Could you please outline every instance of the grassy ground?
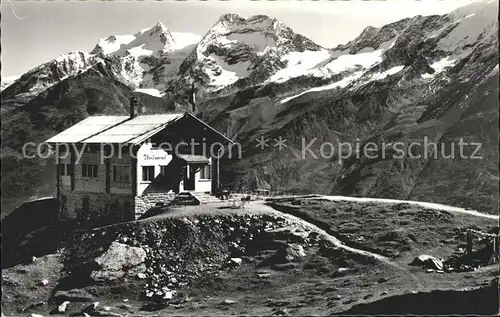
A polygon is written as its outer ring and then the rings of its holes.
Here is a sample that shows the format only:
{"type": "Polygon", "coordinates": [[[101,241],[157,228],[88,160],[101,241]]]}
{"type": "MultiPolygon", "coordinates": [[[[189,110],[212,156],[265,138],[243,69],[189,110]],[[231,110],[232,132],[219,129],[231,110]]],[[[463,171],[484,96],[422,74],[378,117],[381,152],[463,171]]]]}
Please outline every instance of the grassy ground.
{"type": "Polygon", "coordinates": [[[450,255],[459,247],[465,247],[465,233],[468,228],[484,231],[490,231],[498,226],[495,220],[472,216],[464,214],[454,214],[444,211],[434,210],[407,204],[394,204],[364,203],[345,201],[330,201],[319,199],[298,199],[272,203],[272,208],[296,215],[313,223],[333,234],[347,245],[381,254],[405,263],[422,253],[433,255],[439,258],[444,258],[450,255]]]}

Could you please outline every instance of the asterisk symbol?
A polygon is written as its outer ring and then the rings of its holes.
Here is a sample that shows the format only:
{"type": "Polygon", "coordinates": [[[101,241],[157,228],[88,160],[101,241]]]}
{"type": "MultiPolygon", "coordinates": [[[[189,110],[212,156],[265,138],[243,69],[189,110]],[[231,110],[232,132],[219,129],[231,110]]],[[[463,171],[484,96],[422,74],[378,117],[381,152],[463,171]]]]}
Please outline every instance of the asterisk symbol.
{"type": "Polygon", "coordinates": [[[266,143],[270,140],[266,138],[265,139],[262,135],[261,137],[257,139],[257,145],[254,147],[260,147],[262,151],[265,147],[269,147],[270,146],[266,143]]]}
{"type": "Polygon", "coordinates": [[[279,149],[280,150],[287,147],[286,143],[287,139],[283,139],[280,135],[278,139],[274,139],[275,145],[274,143],[274,147],[278,147],[279,149]]]}

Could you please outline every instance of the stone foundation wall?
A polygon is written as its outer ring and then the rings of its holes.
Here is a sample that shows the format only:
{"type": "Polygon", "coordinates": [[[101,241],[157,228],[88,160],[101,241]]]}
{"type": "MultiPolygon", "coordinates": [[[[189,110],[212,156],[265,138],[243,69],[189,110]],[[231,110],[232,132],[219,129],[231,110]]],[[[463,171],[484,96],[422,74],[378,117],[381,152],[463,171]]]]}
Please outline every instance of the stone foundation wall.
{"type": "Polygon", "coordinates": [[[158,203],[166,203],[173,200],[175,197],[175,193],[171,192],[172,193],[147,193],[135,198],[135,218],[138,219],[142,215],[149,209],[153,207],[158,203]]]}
{"type": "Polygon", "coordinates": [[[129,194],[103,193],[99,193],[79,191],[67,191],[63,189],[60,196],[61,210],[59,218],[64,221],[72,221],[76,220],[80,223],[88,225],[103,225],[138,219],[141,216],[148,210],[160,203],[166,204],[174,199],[176,194],[172,192],[168,193],[147,193],[134,198],[129,194]]]}
{"type": "Polygon", "coordinates": [[[98,193],[75,191],[61,193],[61,207],[60,220],[76,220],[81,223],[86,224],[103,225],[126,221],[134,220],[135,207],[133,198],[126,194],[98,193]]]}

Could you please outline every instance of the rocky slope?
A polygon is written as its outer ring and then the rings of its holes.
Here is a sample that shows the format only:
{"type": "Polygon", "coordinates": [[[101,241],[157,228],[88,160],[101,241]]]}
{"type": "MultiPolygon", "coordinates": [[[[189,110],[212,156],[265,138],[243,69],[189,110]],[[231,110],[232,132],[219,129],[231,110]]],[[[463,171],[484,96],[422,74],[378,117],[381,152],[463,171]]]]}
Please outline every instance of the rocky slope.
{"type": "MultiPolygon", "coordinates": [[[[319,46],[275,19],[263,15],[246,18],[227,13],[200,39],[172,33],[162,23],[129,36],[114,36],[101,40],[91,53],[72,53],[31,70],[2,91],[3,134],[10,137],[4,139],[3,155],[7,164],[4,175],[20,165],[19,146],[26,140],[41,141],[86,116],[96,113],[124,113],[128,106],[127,98],[134,94],[140,95],[147,111],[168,111],[183,108],[186,91],[195,85],[198,115],[221,131],[230,131],[230,136],[243,145],[243,159],[225,162],[222,178],[233,188],[247,188],[268,182],[274,190],[293,192],[315,192],[378,197],[419,199],[493,212],[498,206],[498,174],[495,168],[498,156],[497,112],[498,72],[497,2],[471,4],[444,16],[419,16],[395,22],[379,28],[367,27],[359,36],[348,43],[330,49],[319,46]],[[337,148],[341,142],[356,144],[400,142],[405,149],[413,142],[421,142],[425,136],[428,141],[444,144],[445,155],[460,141],[482,143],[482,160],[437,158],[400,158],[391,150],[373,159],[362,153],[347,153],[347,147],[337,148]],[[286,149],[279,150],[272,145],[262,150],[255,147],[257,137],[286,139],[286,149]],[[311,153],[301,157],[302,149],[311,143],[311,153]]],[[[41,163],[31,164],[37,175],[42,175],[41,163]]],[[[30,192],[20,184],[11,194],[30,192]]],[[[37,184],[43,185],[42,176],[35,176],[37,184]]],[[[474,149],[470,147],[466,149],[470,155],[474,149]]]]}
{"type": "MultiPolygon", "coordinates": [[[[436,308],[447,308],[442,311],[450,314],[490,312],[494,305],[483,307],[493,300],[490,296],[480,301],[481,305],[429,306],[391,304],[388,308],[378,301],[394,302],[389,298],[423,297],[422,304],[434,298],[422,293],[437,289],[450,291],[487,285],[497,276],[494,264],[472,272],[426,273],[423,268],[408,266],[409,260],[421,253],[445,256],[458,242],[465,240],[464,230],[470,226],[482,230],[496,222],[469,215],[452,215],[402,204],[395,205],[362,203],[330,202],[311,199],[292,199],[275,204],[295,209],[297,217],[277,211],[259,202],[251,202],[241,209],[218,204],[173,208],[147,219],[86,230],[71,230],[67,223],[35,222],[27,226],[18,222],[26,217],[26,211],[12,217],[9,225],[20,225],[22,234],[11,230],[2,251],[7,251],[8,262],[2,256],[2,312],[7,316],[25,316],[29,314],[77,316],[87,314],[91,316],[228,315],[325,315],[338,314],[351,308],[367,314],[375,310],[383,313],[388,311],[425,314],[437,313],[436,308]],[[371,250],[391,254],[390,260],[362,249],[377,245],[371,250]],[[412,231],[414,223],[430,232],[433,239],[425,239],[426,232],[412,231]],[[383,217],[385,213],[400,213],[402,218],[394,217],[389,221],[383,217]],[[370,226],[381,232],[372,237],[369,230],[370,226]],[[366,230],[362,237],[357,227],[364,225],[366,230]],[[360,219],[360,225],[352,222],[353,215],[360,219]],[[404,256],[395,255],[394,250],[404,251],[404,256]],[[337,233],[345,244],[336,241],[337,233]],[[308,223],[305,216],[302,212],[311,216],[308,223]],[[356,242],[356,248],[348,247],[356,242]]],[[[57,208],[48,206],[45,216],[56,216],[57,208]]],[[[38,205],[28,212],[36,212],[38,205]]]]}

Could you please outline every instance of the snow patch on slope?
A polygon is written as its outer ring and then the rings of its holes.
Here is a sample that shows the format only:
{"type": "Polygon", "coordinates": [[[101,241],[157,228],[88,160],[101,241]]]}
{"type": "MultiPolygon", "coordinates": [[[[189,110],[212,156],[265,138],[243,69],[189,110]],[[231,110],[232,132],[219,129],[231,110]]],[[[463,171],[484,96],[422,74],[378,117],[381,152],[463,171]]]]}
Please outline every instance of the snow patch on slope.
{"type": "Polygon", "coordinates": [[[278,82],[283,82],[288,80],[292,78],[300,76],[314,68],[320,60],[321,62],[331,56],[329,50],[311,51],[307,50],[303,52],[291,52],[284,56],[282,60],[287,62],[287,67],[278,71],[274,75],[270,77],[269,81],[278,82]]]}
{"type": "Polygon", "coordinates": [[[215,64],[219,66],[217,69],[218,71],[216,74],[211,76],[211,85],[218,86],[225,86],[230,85],[237,81],[238,79],[246,77],[249,73],[248,69],[252,63],[249,61],[242,62],[230,65],[226,63],[223,59],[218,56],[212,53],[209,57],[215,64]]]}
{"type": "Polygon", "coordinates": [[[117,35],[115,36],[111,36],[105,39],[100,39],[97,45],[102,49],[102,53],[105,55],[109,55],[113,53],[118,51],[122,46],[127,45],[136,39],[137,38],[133,35],[117,35]]]}
{"type": "Polygon", "coordinates": [[[353,70],[367,69],[381,62],[383,53],[391,45],[389,44],[375,50],[369,50],[363,53],[353,54],[346,53],[339,51],[332,52],[327,50],[314,51],[294,52],[287,54],[282,60],[288,61],[288,67],[279,71],[270,78],[269,81],[279,82],[283,82],[296,77],[307,75],[317,77],[329,77],[346,71],[353,70]]]}
{"type": "Polygon", "coordinates": [[[128,53],[133,56],[135,57],[144,56],[148,56],[153,54],[155,52],[152,50],[146,49],[144,48],[145,44],[129,49],[128,48],[128,53]]]}
{"type": "Polygon", "coordinates": [[[435,73],[431,74],[426,73],[421,75],[422,78],[427,79],[432,78],[443,71],[448,67],[452,67],[456,64],[456,60],[446,57],[442,59],[435,62],[430,65],[435,71],[435,73]]]}
{"type": "MultiPolygon", "coordinates": [[[[381,62],[383,52],[389,48],[390,44],[389,43],[376,50],[368,50],[367,52],[355,54],[343,54],[337,51],[332,54],[328,52],[327,58],[318,54],[315,55],[326,60],[329,56],[330,60],[334,56],[332,61],[325,63],[320,63],[320,67],[308,67],[312,64],[307,64],[302,68],[296,66],[295,68],[288,67],[280,71],[271,78],[271,80],[278,81],[285,81],[291,78],[300,76],[306,74],[318,77],[326,77],[345,72],[354,71],[354,72],[340,80],[330,84],[318,87],[314,87],[296,95],[283,99],[279,104],[285,103],[306,93],[345,87],[354,81],[362,77],[365,72],[371,67],[381,62]]],[[[397,73],[404,69],[404,66],[397,66],[380,73],[371,75],[367,80],[380,80],[397,73]]],[[[293,61],[300,66],[304,56],[299,54],[293,54],[294,57],[300,57],[293,61]]],[[[314,61],[317,65],[317,59],[308,59],[314,61]]]]}
{"type": "Polygon", "coordinates": [[[391,76],[399,72],[404,69],[405,66],[401,65],[402,66],[397,66],[380,73],[372,75],[372,79],[375,80],[380,80],[384,79],[389,76],[391,76]]]}
{"type": "Polygon", "coordinates": [[[160,90],[153,88],[138,88],[140,89],[135,89],[135,92],[138,92],[146,94],[157,97],[162,97],[166,94],[161,92],[160,91],[160,90]]]}
{"type": "Polygon", "coordinates": [[[356,73],[349,75],[351,76],[346,76],[346,77],[339,81],[322,86],[312,88],[295,95],[290,97],[288,97],[282,100],[279,104],[282,104],[294,99],[295,99],[303,95],[311,92],[315,92],[334,89],[335,88],[342,88],[347,86],[354,81],[362,76],[364,72],[356,72],[356,73]]]}
{"type": "Polygon", "coordinates": [[[267,52],[270,47],[275,47],[276,43],[273,38],[268,38],[264,37],[261,33],[253,32],[254,33],[231,34],[225,38],[231,42],[239,42],[244,43],[248,45],[254,49],[258,56],[262,56],[263,54],[267,52]]]}
{"type": "Polygon", "coordinates": [[[337,58],[330,63],[324,66],[324,67],[332,72],[337,73],[356,67],[369,68],[382,61],[382,54],[385,49],[380,49],[369,52],[354,54],[346,54],[338,56],[337,58]]]}
{"type": "Polygon", "coordinates": [[[201,39],[201,36],[196,34],[179,32],[170,32],[173,37],[175,41],[175,49],[177,50],[199,43],[201,39]]]}
{"type": "Polygon", "coordinates": [[[87,66],[86,61],[87,61],[94,55],[84,52],[71,52],[68,54],[64,54],[59,56],[54,60],[58,63],[61,63],[73,66],[73,68],[77,69],[84,68],[87,66]]]}

